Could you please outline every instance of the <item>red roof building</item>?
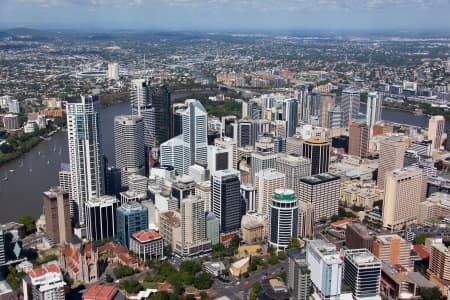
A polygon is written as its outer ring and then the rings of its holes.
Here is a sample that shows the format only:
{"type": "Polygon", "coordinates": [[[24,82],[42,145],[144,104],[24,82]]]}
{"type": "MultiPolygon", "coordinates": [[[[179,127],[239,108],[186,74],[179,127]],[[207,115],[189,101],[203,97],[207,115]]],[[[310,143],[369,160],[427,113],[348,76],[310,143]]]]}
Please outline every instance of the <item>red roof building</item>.
{"type": "Polygon", "coordinates": [[[89,287],[86,292],[82,295],[83,300],[114,300],[125,299],[125,297],[116,287],[107,285],[100,285],[96,284],[89,287]]]}
{"type": "Polygon", "coordinates": [[[133,234],[130,238],[130,250],[136,253],[140,259],[146,260],[149,259],[159,259],[164,256],[163,251],[163,239],[161,235],[157,232],[153,230],[143,230],[133,234]]]}

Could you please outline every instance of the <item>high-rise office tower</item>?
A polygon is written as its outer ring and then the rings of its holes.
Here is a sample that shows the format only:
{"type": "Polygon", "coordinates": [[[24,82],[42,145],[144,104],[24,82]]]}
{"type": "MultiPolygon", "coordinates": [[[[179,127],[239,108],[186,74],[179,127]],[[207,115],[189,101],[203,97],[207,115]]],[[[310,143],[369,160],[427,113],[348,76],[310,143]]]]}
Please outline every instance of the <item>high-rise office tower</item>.
{"type": "Polygon", "coordinates": [[[71,242],[72,238],[72,230],[70,214],[70,208],[69,193],[60,187],[55,187],[43,193],[43,204],[46,223],[46,232],[55,244],[63,244],[71,242]]]}
{"type": "Polygon", "coordinates": [[[429,119],[428,132],[428,137],[432,142],[432,152],[436,152],[440,151],[440,148],[443,141],[442,138],[445,128],[445,118],[442,116],[433,116],[429,119]]]}
{"type": "Polygon", "coordinates": [[[349,132],[349,149],[348,151],[349,155],[357,156],[358,157],[363,158],[367,157],[368,153],[369,141],[369,130],[366,122],[364,121],[355,120],[351,122],[349,132]]]}
{"type": "Polygon", "coordinates": [[[411,167],[410,167],[387,172],[385,176],[385,194],[383,204],[383,213],[382,218],[384,227],[393,230],[401,229],[406,225],[416,222],[419,212],[418,207],[421,201],[425,200],[426,188],[426,178],[424,177],[422,169],[411,167]]]}
{"type": "Polygon", "coordinates": [[[313,237],[314,231],[314,205],[313,203],[301,201],[299,199],[299,213],[298,222],[299,220],[298,229],[298,236],[303,239],[313,237]]]}
{"type": "Polygon", "coordinates": [[[105,194],[108,195],[117,195],[122,191],[121,170],[121,169],[114,167],[109,167],[106,169],[105,176],[105,194]]]}
{"type": "Polygon", "coordinates": [[[286,139],[286,153],[288,154],[300,156],[303,156],[303,143],[304,141],[300,135],[295,135],[286,139]]]}
{"type": "Polygon", "coordinates": [[[130,238],[132,234],[139,231],[148,229],[149,225],[148,216],[148,209],[143,205],[137,202],[129,202],[123,204],[116,209],[116,238],[117,242],[129,248],[130,246],[130,238]]]}
{"type": "Polygon", "coordinates": [[[366,299],[364,298],[372,299],[379,295],[381,276],[382,262],[367,249],[356,249],[352,250],[344,250],[344,282],[351,287],[354,299],[366,299]]]}
{"type": "Polygon", "coordinates": [[[152,86],[152,106],[154,113],[155,135],[155,145],[160,145],[170,139],[171,135],[171,122],[170,118],[171,106],[171,94],[169,88],[166,84],[161,84],[152,86]]]}
{"type": "Polygon", "coordinates": [[[223,137],[223,138],[215,140],[215,144],[216,146],[231,147],[232,149],[233,155],[232,168],[237,168],[238,156],[237,149],[238,151],[237,141],[231,138],[227,137],[223,137]]]}
{"type": "Polygon", "coordinates": [[[118,63],[109,63],[108,66],[107,78],[110,80],[119,80],[119,67],[118,63]]]}
{"type": "Polygon", "coordinates": [[[255,174],[256,201],[256,208],[258,213],[268,217],[269,209],[269,202],[272,197],[275,190],[280,189],[285,187],[286,175],[277,171],[276,169],[272,169],[264,169],[255,174]]]}
{"type": "Polygon", "coordinates": [[[171,128],[172,131],[171,136],[173,137],[177,136],[181,134],[183,129],[182,126],[182,113],[187,109],[187,105],[184,103],[175,103],[172,105],[171,128]]]}
{"type": "Polygon", "coordinates": [[[211,183],[211,210],[218,219],[220,223],[220,233],[229,233],[239,231],[242,213],[242,200],[240,190],[239,172],[230,168],[229,170],[222,170],[212,174],[211,183]]]}
{"type": "Polygon", "coordinates": [[[203,162],[207,162],[207,149],[208,145],[207,140],[207,112],[198,100],[191,99],[186,100],[187,108],[182,114],[183,133],[163,143],[160,148],[161,154],[160,161],[162,165],[169,165],[174,167],[178,174],[189,174],[189,167],[197,161],[203,162]]]}
{"type": "Polygon", "coordinates": [[[176,182],[172,184],[170,198],[173,199],[176,204],[177,209],[179,208],[183,199],[195,194],[195,182],[188,176],[182,176],[178,178],[176,182]]]}
{"type": "Polygon", "coordinates": [[[298,201],[293,190],[287,189],[279,189],[275,190],[269,205],[269,226],[268,239],[269,245],[278,250],[287,248],[291,237],[298,237],[298,201]]]}
{"type": "Polygon", "coordinates": [[[314,221],[317,222],[324,218],[328,219],[333,215],[337,214],[340,197],[341,182],[340,177],[329,173],[323,173],[299,179],[300,181],[300,192],[298,196],[299,200],[305,202],[314,204],[314,221]]]}
{"type": "Polygon", "coordinates": [[[441,243],[435,243],[431,245],[430,257],[429,268],[427,273],[431,273],[432,275],[437,276],[441,280],[446,281],[450,281],[450,250],[445,244],[441,243]]]}
{"type": "Polygon", "coordinates": [[[192,99],[186,101],[188,108],[183,113],[183,140],[184,144],[183,149],[183,158],[185,162],[186,169],[184,174],[188,174],[188,170],[189,166],[194,164],[195,161],[207,162],[207,149],[208,145],[207,140],[207,124],[208,122],[207,113],[200,101],[192,99]]]}
{"type": "Polygon", "coordinates": [[[247,119],[243,119],[238,121],[238,139],[237,137],[238,145],[239,147],[254,146],[256,141],[256,137],[255,136],[253,120],[247,119]]]}
{"type": "Polygon", "coordinates": [[[71,173],[70,164],[66,163],[62,163],[61,162],[59,174],[58,172],[59,185],[63,190],[69,193],[69,194],[70,215],[72,219],[78,212],[76,211],[77,209],[75,204],[74,206],[74,200],[72,196],[71,173]]]}
{"type": "Polygon", "coordinates": [[[405,268],[409,268],[411,265],[410,255],[411,249],[411,243],[397,235],[393,234],[394,235],[377,235],[373,243],[372,249],[372,253],[379,259],[383,261],[387,261],[394,265],[398,264],[405,268]]]}
{"type": "Polygon", "coordinates": [[[296,128],[298,124],[298,100],[294,98],[290,98],[292,99],[287,99],[283,101],[283,120],[285,120],[287,124],[286,125],[286,133],[287,137],[290,137],[294,135],[296,131],[296,128]]]}
{"type": "Polygon", "coordinates": [[[155,119],[154,110],[152,107],[152,96],[151,85],[149,81],[144,79],[136,79],[131,81],[130,93],[131,103],[131,110],[133,115],[139,116],[143,118],[144,128],[144,144],[146,149],[155,147],[155,119]]]}
{"type": "Polygon", "coordinates": [[[377,122],[381,120],[382,102],[382,95],[376,92],[369,92],[368,95],[367,104],[366,115],[366,119],[369,130],[369,136],[372,137],[373,135],[373,125],[377,122]]]}
{"type": "Polygon", "coordinates": [[[275,166],[275,162],[278,158],[280,154],[272,153],[255,152],[251,153],[251,166],[252,182],[254,182],[255,175],[260,171],[263,170],[276,167],[275,166]]]}
{"type": "Polygon", "coordinates": [[[348,88],[350,89],[345,89],[342,93],[341,107],[343,114],[343,125],[344,127],[348,127],[351,122],[353,118],[353,116],[357,116],[359,114],[360,106],[360,90],[355,88],[348,88]]]}
{"type": "Polygon", "coordinates": [[[403,136],[392,136],[385,139],[380,142],[380,149],[377,184],[379,188],[384,189],[385,181],[385,174],[389,171],[395,170],[403,167],[404,163],[404,153],[407,146],[403,136]]]}
{"type": "Polygon", "coordinates": [[[343,112],[340,107],[341,106],[335,106],[332,110],[328,112],[328,128],[332,129],[333,128],[343,128],[344,126],[344,120],[343,112]]]}
{"type": "Polygon", "coordinates": [[[116,167],[121,168],[121,182],[123,186],[128,186],[128,180],[129,176],[134,174],[143,175],[145,174],[145,160],[144,137],[144,123],[142,117],[130,115],[123,115],[114,117],[114,137],[115,151],[116,167]]]}
{"type": "Polygon", "coordinates": [[[86,231],[87,239],[91,241],[102,240],[106,240],[111,239],[115,237],[116,229],[116,209],[118,204],[118,200],[113,196],[105,195],[88,201],[85,203],[86,211],[86,231]]]}
{"type": "Polygon", "coordinates": [[[292,294],[292,299],[299,300],[308,300],[310,296],[311,282],[311,271],[306,263],[305,256],[300,253],[298,249],[289,249],[287,252],[288,259],[287,276],[287,284],[292,294]]]}
{"type": "Polygon", "coordinates": [[[311,280],[316,292],[321,299],[338,299],[341,293],[342,281],[342,261],[339,254],[336,250],[336,246],[332,244],[328,243],[323,240],[312,240],[308,242],[306,252],[306,260],[311,271],[311,280]]]}
{"type": "Polygon", "coordinates": [[[181,217],[181,239],[180,243],[177,243],[175,251],[181,255],[186,256],[192,256],[207,251],[211,249],[211,241],[207,240],[206,233],[206,218],[205,205],[202,198],[193,195],[184,199],[181,203],[181,207],[180,211],[181,217]]]}
{"type": "Polygon", "coordinates": [[[97,96],[81,96],[69,99],[66,106],[67,118],[68,140],[71,175],[71,182],[73,202],[75,209],[74,219],[76,223],[85,224],[85,202],[92,200],[104,193],[104,185],[101,144],[99,122],[99,102],[97,96]]]}
{"type": "Polygon", "coordinates": [[[208,158],[207,160],[208,164],[208,168],[211,173],[221,170],[229,169],[234,168],[233,161],[233,155],[234,153],[233,148],[230,144],[226,146],[208,146],[208,158]]]}
{"type": "Polygon", "coordinates": [[[253,185],[249,184],[241,184],[241,194],[243,199],[245,203],[245,212],[251,211],[250,212],[256,211],[256,189],[253,185]]]}
{"type": "Polygon", "coordinates": [[[314,86],[310,85],[302,85],[298,91],[299,113],[299,118],[303,123],[308,124],[311,122],[312,117],[318,117],[320,114],[320,94],[312,92],[314,86]]]}
{"type": "Polygon", "coordinates": [[[275,169],[281,173],[286,174],[286,188],[291,189],[298,195],[299,193],[299,179],[311,175],[311,164],[310,160],[301,156],[285,154],[279,157],[275,162],[275,169]]]}
{"type": "Polygon", "coordinates": [[[311,163],[311,175],[314,175],[327,172],[329,167],[330,161],[330,143],[326,139],[319,137],[311,137],[303,142],[303,156],[310,159],[311,163]]]}
{"type": "Polygon", "coordinates": [[[329,128],[329,121],[328,116],[329,118],[329,112],[331,112],[335,106],[335,95],[321,95],[320,119],[320,126],[325,128],[329,128]]]}
{"type": "MultiPolygon", "coordinates": [[[[237,141],[238,137],[238,124],[237,117],[235,116],[225,116],[223,117],[222,118],[222,126],[223,134],[222,132],[223,137],[225,137],[233,139],[237,141]]],[[[245,116],[242,117],[245,118],[245,116]]]]}

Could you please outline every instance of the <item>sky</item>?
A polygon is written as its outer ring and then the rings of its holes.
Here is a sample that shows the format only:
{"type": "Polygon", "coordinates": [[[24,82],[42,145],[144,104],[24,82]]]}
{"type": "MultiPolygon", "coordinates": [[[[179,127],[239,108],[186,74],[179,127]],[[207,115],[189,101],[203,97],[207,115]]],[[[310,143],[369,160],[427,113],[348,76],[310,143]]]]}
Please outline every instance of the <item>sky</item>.
{"type": "Polygon", "coordinates": [[[362,31],[371,30],[381,31],[386,30],[450,30],[450,0],[277,0],[77,0],[0,0],[0,27],[27,27],[45,29],[105,29],[178,30],[202,30],[206,31],[223,30],[323,30],[329,31],[346,30],[362,31]]]}

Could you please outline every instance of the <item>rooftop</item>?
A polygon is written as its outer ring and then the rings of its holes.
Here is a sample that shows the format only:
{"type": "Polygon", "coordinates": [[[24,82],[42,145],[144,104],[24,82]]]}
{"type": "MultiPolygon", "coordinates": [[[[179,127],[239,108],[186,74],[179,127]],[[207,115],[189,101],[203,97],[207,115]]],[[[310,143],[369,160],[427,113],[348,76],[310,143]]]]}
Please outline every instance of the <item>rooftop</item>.
{"type": "Polygon", "coordinates": [[[300,181],[311,185],[323,183],[331,181],[340,179],[340,177],[336,175],[329,173],[321,173],[323,174],[319,174],[311,176],[301,178],[300,181]]]}
{"type": "Polygon", "coordinates": [[[321,137],[311,137],[305,140],[305,142],[312,144],[325,144],[329,142],[325,139],[321,137]]]}
{"type": "Polygon", "coordinates": [[[83,295],[83,299],[86,300],[110,300],[114,299],[114,298],[119,291],[116,287],[108,285],[103,285],[95,284],[91,286],[87,289],[87,290],[83,295]]]}
{"type": "Polygon", "coordinates": [[[161,237],[161,235],[157,232],[153,230],[143,230],[132,234],[132,237],[139,241],[139,242],[143,243],[158,239],[162,238],[161,237]]]}

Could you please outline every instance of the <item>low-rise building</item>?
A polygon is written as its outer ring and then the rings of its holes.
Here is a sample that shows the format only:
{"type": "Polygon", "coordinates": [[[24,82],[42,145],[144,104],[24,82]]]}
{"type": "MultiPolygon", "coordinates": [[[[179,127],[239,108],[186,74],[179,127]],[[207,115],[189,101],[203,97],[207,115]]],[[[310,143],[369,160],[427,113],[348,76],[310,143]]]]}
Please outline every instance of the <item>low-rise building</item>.
{"type": "Polygon", "coordinates": [[[221,262],[211,262],[207,261],[202,264],[203,269],[207,272],[216,277],[220,276],[222,272],[222,271],[226,269],[223,263],[221,262]]]}
{"type": "Polygon", "coordinates": [[[164,256],[163,239],[161,235],[155,231],[151,230],[142,230],[131,235],[129,243],[130,243],[130,250],[137,254],[138,257],[143,260],[152,259],[159,259],[164,256]]]}
{"type": "Polygon", "coordinates": [[[242,237],[245,242],[250,243],[260,241],[264,238],[264,216],[255,212],[256,213],[248,213],[242,217],[241,226],[242,237]]]}
{"type": "Polygon", "coordinates": [[[86,292],[83,294],[82,299],[85,300],[125,300],[126,298],[119,290],[117,287],[106,285],[95,284],[87,288],[86,292]]]}
{"type": "Polygon", "coordinates": [[[390,235],[377,235],[374,241],[372,248],[372,252],[375,256],[381,260],[389,262],[396,265],[400,265],[404,268],[410,268],[411,264],[410,256],[411,248],[411,243],[402,238],[395,234],[390,235]]]}
{"type": "Polygon", "coordinates": [[[418,222],[422,224],[427,220],[431,218],[445,218],[450,216],[450,194],[441,192],[436,192],[431,194],[427,199],[419,204],[419,209],[418,222]]]}
{"type": "Polygon", "coordinates": [[[66,271],[70,278],[76,281],[81,281],[87,283],[96,282],[102,270],[99,267],[98,258],[98,254],[92,243],[82,245],[80,244],[73,244],[69,243],[64,246],[59,257],[59,262],[62,268],[66,271]]]}
{"type": "Polygon", "coordinates": [[[40,267],[32,270],[23,278],[23,287],[22,285],[24,299],[29,299],[38,300],[42,299],[55,300],[65,300],[65,288],[66,284],[64,280],[63,275],[56,261],[52,261],[40,267]]]}

